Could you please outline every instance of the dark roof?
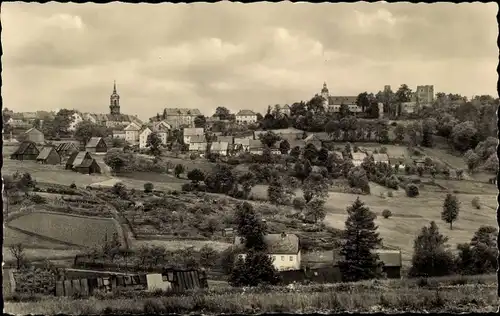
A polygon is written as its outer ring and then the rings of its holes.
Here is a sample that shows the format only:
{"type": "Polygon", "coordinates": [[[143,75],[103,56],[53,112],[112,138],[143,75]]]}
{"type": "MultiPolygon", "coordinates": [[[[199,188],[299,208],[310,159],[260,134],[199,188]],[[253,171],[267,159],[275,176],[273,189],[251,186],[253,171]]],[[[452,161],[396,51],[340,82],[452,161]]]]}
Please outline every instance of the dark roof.
{"type": "MultiPolygon", "coordinates": [[[[384,266],[389,267],[402,267],[402,258],[400,250],[386,249],[374,249],[371,253],[377,253],[381,262],[383,262],[384,266]]],[[[343,260],[343,256],[340,253],[340,249],[333,249],[333,265],[337,265],[339,261],[343,260]]]]}
{"type": "Polygon", "coordinates": [[[251,116],[256,115],[256,113],[250,110],[241,110],[235,115],[238,116],[251,116]]]}
{"type": "Polygon", "coordinates": [[[328,104],[331,105],[338,105],[342,104],[349,105],[356,104],[357,96],[329,96],[328,100],[328,104]]]}
{"type": "Polygon", "coordinates": [[[102,139],[101,137],[92,137],[88,142],[86,146],[88,148],[93,148],[97,146],[98,144],[102,139]]]}
{"type": "Polygon", "coordinates": [[[321,141],[329,141],[333,140],[333,137],[331,136],[326,132],[319,132],[314,134],[316,138],[317,138],[321,141]]]}
{"type": "Polygon", "coordinates": [[[264,146],[260,140],[249,140],[249,148],[252,149],[259,149],[264,148],[264,146]]]}
{"type": "Polygon", "coordinates": [[[36,144],[34,142],[28,141],[23,141],[19,146],[16,151],[15,151],[13,155],[23,155],[26,151],[31,145],[35,146],[35,147],[38,151],[38,148],[36,148],[36,144]]]}
{"type": "Polygon", "coordinates": [[[227,142],[229,144],[233,144],[234,140],[234,137],[232,136],[217,136],[217,141],[220,142],[227,142]]]}
{"type": "Polygon", "coordinates": [[[74,152],[68,159],[66,164],[69,165],[71,165],[73,167],[79,166],[85,159],[87,159],[91,158],[91,154],[85,151],[81,151],[83,152],[74,152]]]}
{"type": "Polygon", "coordinates": [[[85,168],[90,167],[95,160],[94,158],[89,159],[88,157],[87,159],[85,159],[78,165],[75,167],[80,167],[85,168]]]}
{"type": "Polygon", "coordinates": [[[57,145],[56,150],[56,151],[60,152],[61,151],[66,151],[74,149],[77,151],[78,151],[78,149],[76,145],[74,143],[70,142],[65,142],[57,145]]]}
{"type": "Polygon", "coordinates": [[[55,148],[51,146],[45,146],[40,152],[36,159],[37,160],[43,160],[47,159],[52,151],[56,149],[55,148]]]}
{"type": "Polygon", "coordinates": [[[195,135],[190,137],[190,143],[202,143],[206,142],[206,140],[205,135],[195,135]]]}
{"type": "MultiPolygon", "coordinates": [[[[267,246],[267,250],[269,254],[297,254],[299,251],[299,239],[297,235],[293,234],[276,234],[268,234],[264,236],[264,241],[267,246]]],[[[234,241],[235,247],[243,247],[242,237],[237,236],[234,241]]]]}

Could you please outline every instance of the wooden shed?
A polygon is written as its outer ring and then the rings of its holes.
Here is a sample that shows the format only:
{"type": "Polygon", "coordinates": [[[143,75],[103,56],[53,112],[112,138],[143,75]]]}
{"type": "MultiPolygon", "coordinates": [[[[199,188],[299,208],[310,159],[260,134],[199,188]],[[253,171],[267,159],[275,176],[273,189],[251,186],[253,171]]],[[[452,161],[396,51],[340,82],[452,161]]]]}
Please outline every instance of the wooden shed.
{"type": "Polygon", "coordinates": [[[89,158],[91,159],[85,159],[78,165],[74,165],[73,169],[78,172],[81,173],[86,174],[90,174],[101,173],[101,169],[99,165],[95,159],[93,158],[89,158]]]}
{"type": "Polygon", "coordinates": [[[57,151],[56,151],[55,147],[51,146],[45,146],[41,151],[39,155],[37,156],[36,161],[40,163],[45,164],[56,165],[61,163],[61,158],[57,151]]]}
{"type": "Polygon", "coordinates": [[[24,134],[24,139],[27,141],[31,141],[38,144],[44,143],[44,135],[42,132],[35,128],[29,128],[24,134]]]}
{"type": "Polygon", "coordinates": [[[35,143],[31,141],[23,141],[17,149],[11,156],[11,159],[24,161],[22,160],[36,160],[40,152],[37,147],[35,143]]]}
{"type": "Polygon", "coordinates": [[[61,157],[68,156],[74,153],[79,151],[79,149],[77,145],[74,144],[76,143],[70,142],[65,142],[57,145],[56,150],[61,157]]]}
{"type": "Polygon", "coordinates": [[[79,165],[86,159],[92,159],[92,157],[89,152],[84,151],[82,152],[75,152],[71,154],[66,163],[65,169],[69,169],[70,170],[74,169],[74,167],[79,165]]]}
{"type": "Polygon", "coordinates": [[[103,153],[107,152],[107,145],[102,137],[92,137],[88,142],[86,145],[86,151],[90,152],[99,153],[103,153]]]}

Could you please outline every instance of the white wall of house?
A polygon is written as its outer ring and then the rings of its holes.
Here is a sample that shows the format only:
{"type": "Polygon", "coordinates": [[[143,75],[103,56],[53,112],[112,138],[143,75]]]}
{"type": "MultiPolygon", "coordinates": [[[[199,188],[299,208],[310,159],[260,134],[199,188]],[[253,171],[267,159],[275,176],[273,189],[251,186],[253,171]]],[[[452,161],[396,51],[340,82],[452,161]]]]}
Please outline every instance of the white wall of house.
{"type": "Polygon", "coordinates": [[[168,138],[167,132],[159,132],[157,133],[159,137],[161,140],[162,144],[166,145],[167,143],[167,136],[168,138]]]}
{"type": "Polygon", "coordinates": [[[189,151],[205,151],[206,149],[207,143],[205,142],[201,143],[197,142],[195,143],[190,143],[189,146],[189,151]]]}
{"type": "Polygon", "coordinates": [[[257,116],[255,115],[240,115],[236,116],[236,121],[239,123],[247,123],[245,124],[255,123],[257,120],[257,116]]]}
{"type": "Polygon", "coordinates": [[[134,145],[138,142],[139,138],[139,131],[126,131],[125,134],[125,140],[131,144],[134,145]]]}
{"type": "Polygon", "coordinates": [[[139,148],[146,148],[147,146],[147,140],[148,136],[153,132],[148,128],[146,128],[139,136],[139,148]]]}
{"type": "MultiPolygon", "coordinates": [[[[270,254],[271,259],[272,258],[275,269],[279,271],[295,270],[299,270],[301,267],[301,253],[300,251],[296,254],[270,254]]],[[[246,254],[239,254],[240,257],[244,259],[246,256],[246,254]]]]}
{"type": "Polygon", "coordinates": [[[352,162],[355,167],[356,165],[356,167],[361,165],[363,161],[361,160],[354,160],[353,158],[352,162]]]}

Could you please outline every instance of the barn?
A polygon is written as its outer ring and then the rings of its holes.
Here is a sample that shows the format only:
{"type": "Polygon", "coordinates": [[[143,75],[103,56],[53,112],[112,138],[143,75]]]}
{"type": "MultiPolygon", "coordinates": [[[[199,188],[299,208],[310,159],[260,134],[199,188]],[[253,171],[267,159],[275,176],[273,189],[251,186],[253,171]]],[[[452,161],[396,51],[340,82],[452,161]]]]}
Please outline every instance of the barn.
{"type": "Polygon", "coordinates": [[[37,156],[36,161],[42,164],[45,164],[56,165],[61,163],[61,158],[57,151],[56,151],[55,147],[51,146],[45,146],[41,151],[39,155],[37,156]]]}
{"type": "Polygon", "coordinates": [[[38,144],[44,143],[44,135],[42,132],[35,128],[31,128],[25,132],[24,135],[24,139],[27,141],[31,141],[38,144]]]}
{"type": "Polygon", "coordinates": [[[102,137],[92,137],[88,142],[86,145],[86,150],[89,152],[100,153],[102,152],[103,153],[107,152],[107,145],[102,137]]]}
{"type": "Polygon", "coordinates": [[[84,151],[82,152],[75,152],[72,154],[71,154],[66,163],[66,165],[65,169],[67,169],[71,170],[76,166],[80,165],[85,159],[92,159],[92,157],[89,152],[84,151]]]}
{"type": "Polygon", "coordinates": [[[80,173],[84,174],[88,174],[101,173],[101,169],[99,165],[94,158],[89,158],[91,159],[85,159],[78,165],[74,165],[74,170],[80,173]]]}
{"type": "Polygon", "coordinates": [[[74,153],[79,151],[79,148],[72,142],[65,142],[57,145],[56,150],[61,157],[68,156],[74,153]]]}
{"type": "Polygon", "coordinates": [[[35,143],[31,141],[25,141],[20,144],[20,145],[15,152],[11,155],[11,159],[24,161],[22,160],[36,160],[40,152],[37,147],[35,143]]]}

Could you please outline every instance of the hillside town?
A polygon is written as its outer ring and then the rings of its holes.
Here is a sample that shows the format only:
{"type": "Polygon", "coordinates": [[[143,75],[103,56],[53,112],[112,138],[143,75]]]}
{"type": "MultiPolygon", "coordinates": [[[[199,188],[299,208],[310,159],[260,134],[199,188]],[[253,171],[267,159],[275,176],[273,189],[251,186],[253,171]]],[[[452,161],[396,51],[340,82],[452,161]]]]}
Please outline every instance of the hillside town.
{"type": "Polygon", "coordinates": [[[3,276],[4,297],[9,313],[128,314],[305,312],[434,312],[493,311],[498,257],[496,217],[499,167],[497,114],[500,102],[497,95],[482,94],[467,96],[445,88],[433,81],[413,86],[402,82],[392,86],[379,74],[380,88],[370,91],[359,84],[358,94],[342,93],[342,80],[319,80],[304,99],[245,107],[242,100],[212,108],[169,102],[139,106],[125,96],[134,95],[129,85],[110,80],[107,94],[97,94],[100,111],[92,112],[93,107],[59,106],[56,110],[30,105],[31,113],[20,110],[27,108],[6,103],[2,110],[4,255],[3,276]]]}

